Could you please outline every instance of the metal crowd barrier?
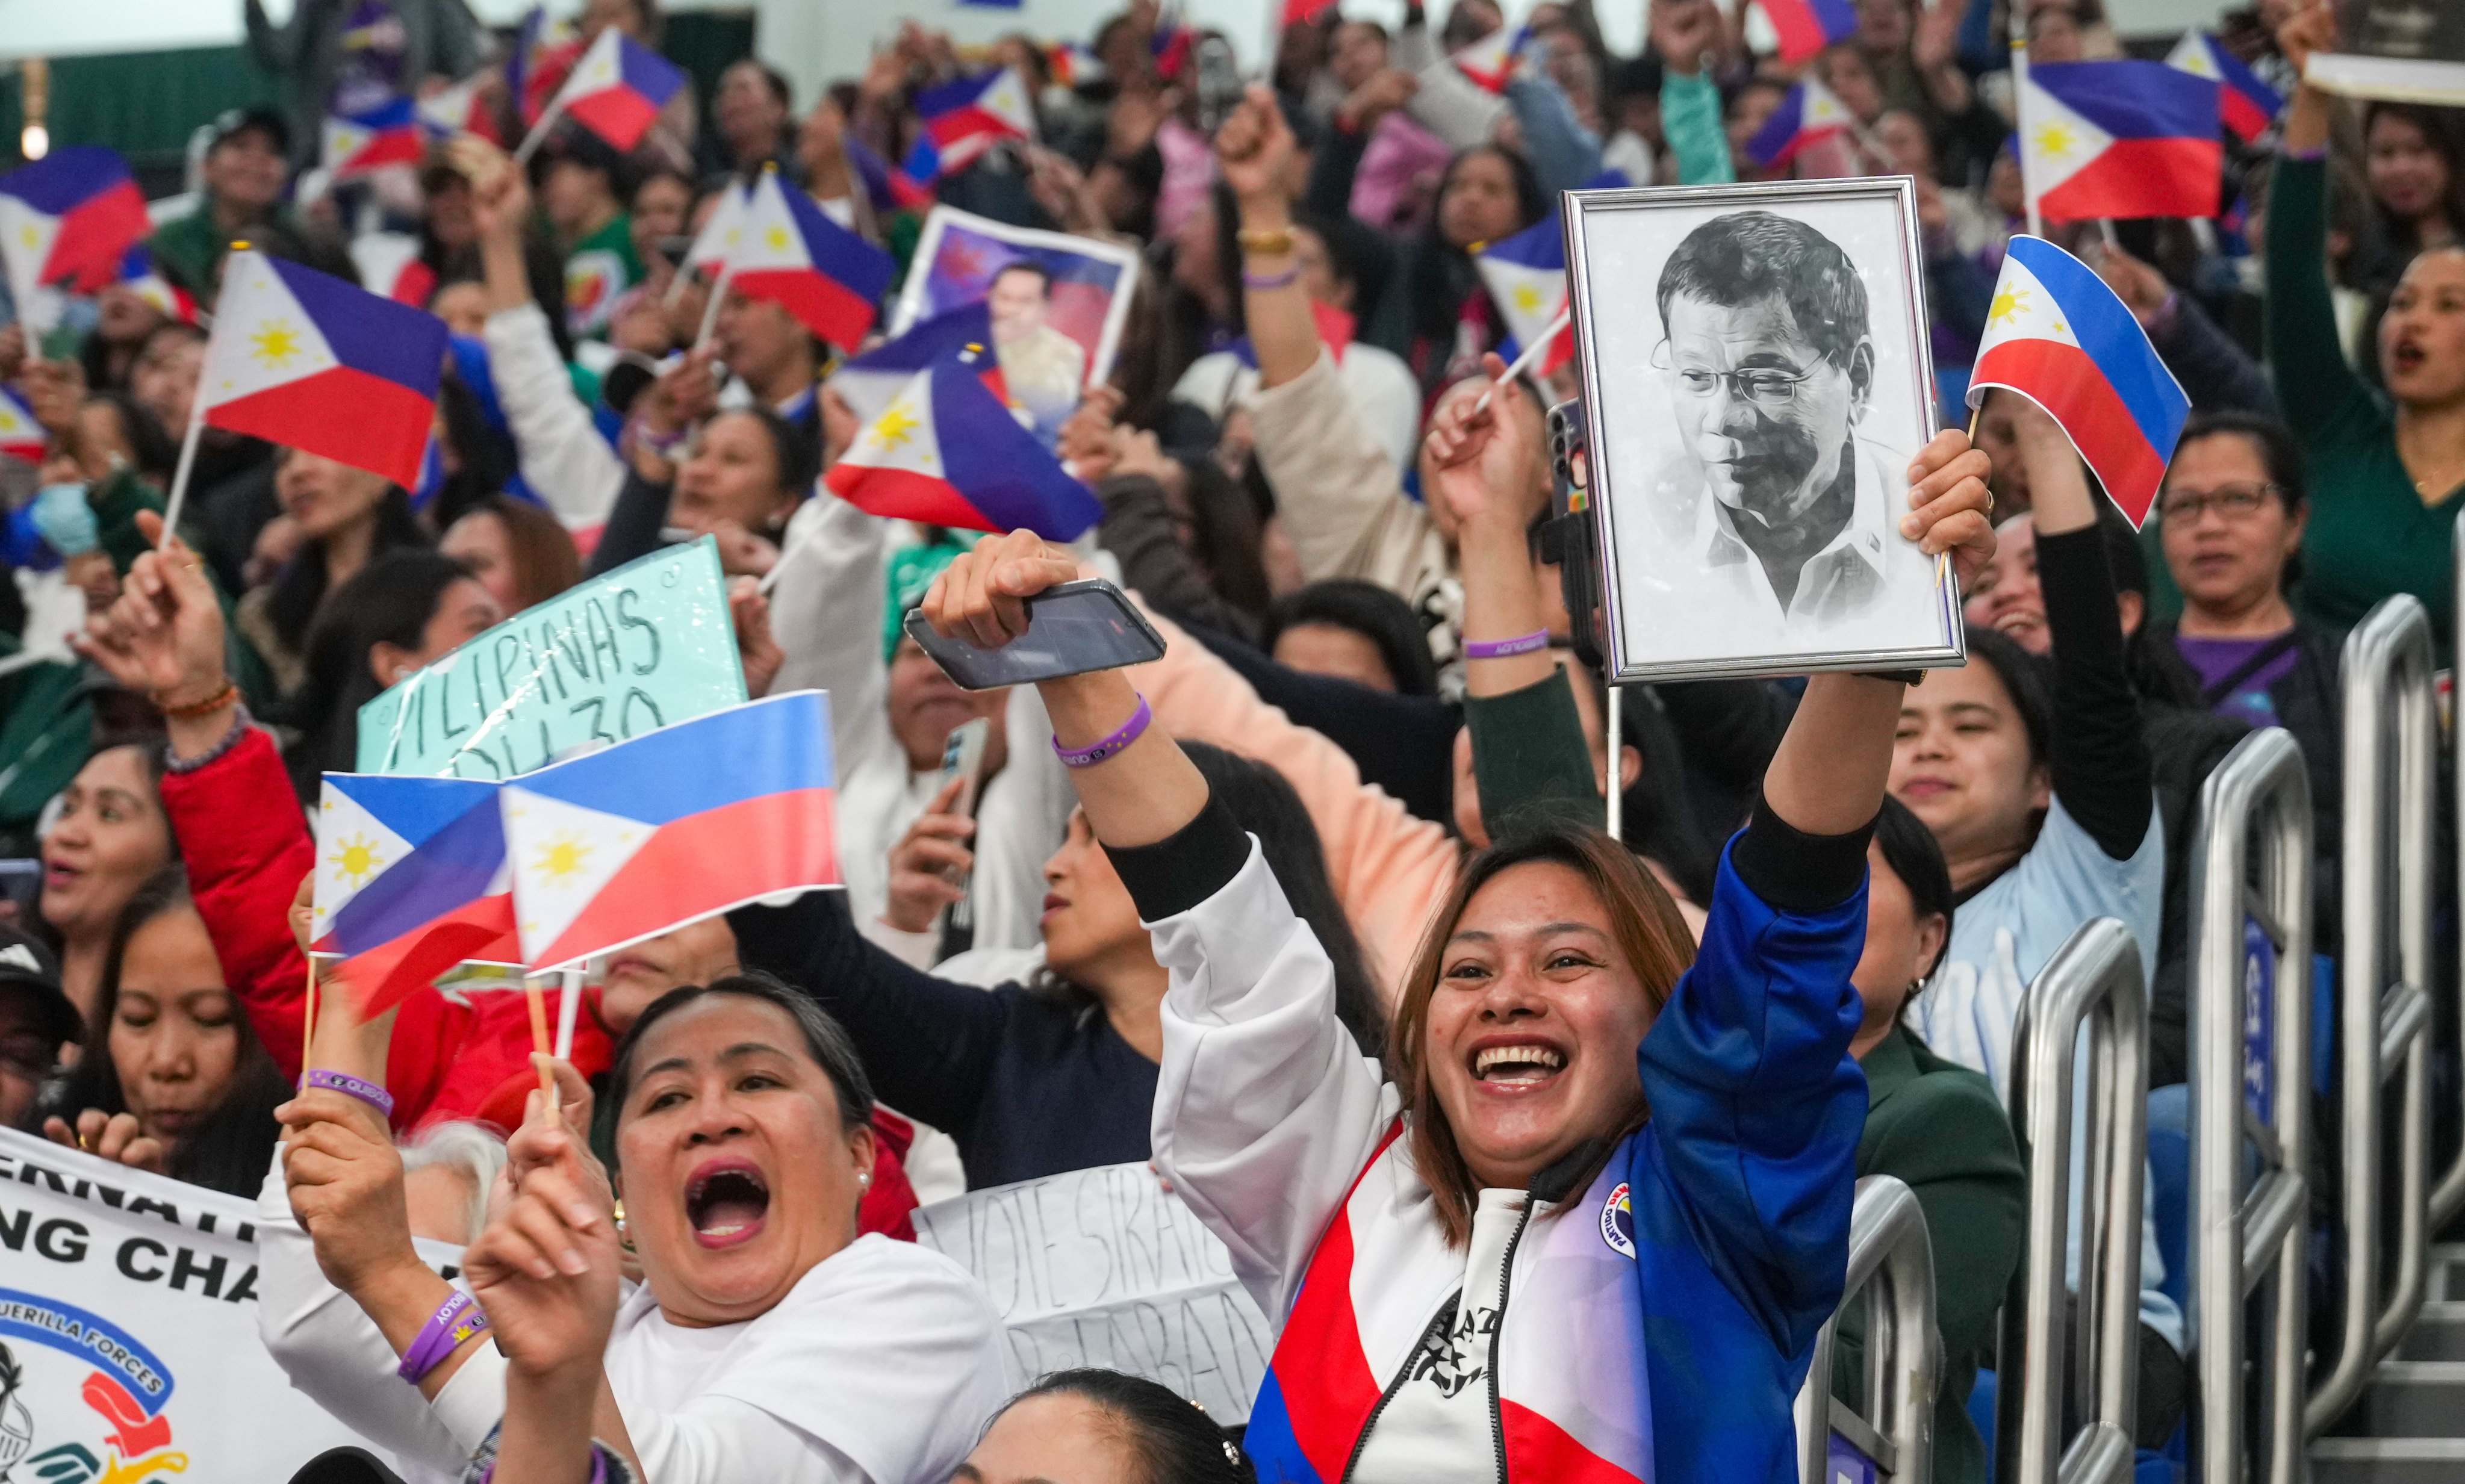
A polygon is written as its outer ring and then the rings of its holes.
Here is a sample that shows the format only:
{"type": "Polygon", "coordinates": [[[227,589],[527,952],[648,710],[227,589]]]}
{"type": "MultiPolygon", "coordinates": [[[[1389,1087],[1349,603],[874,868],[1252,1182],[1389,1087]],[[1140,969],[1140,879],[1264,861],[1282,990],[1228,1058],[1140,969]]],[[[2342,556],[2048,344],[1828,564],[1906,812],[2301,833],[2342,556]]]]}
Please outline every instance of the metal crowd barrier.
{"type": "Polygon", "coordinates": [[[2433,789],[2436,745],[2430,620],[2417,599],[2400,594],[2381,602],[2350,634],[2343,656],[2342,975],[2340,989],[2342,1190],[2339,1215],[2344,1234],[2343,1324],[2333,1352],[2336,1361],[2308,1397],[2305,1430],[2318,1434],[2360,1397],[2372,1367],[2394,1347],[2423,1301],[2428,1232],[2465,1193],[2465,1156],[2441,1179],[2435,1199],[2429,1180],[2427,1079],[2433,789]],[[2395,1274],[2382,1301],[2382,1089],[2392,1076],[2402,1078],[2395,1274]]]}
{"type": "Polygon", "coordinates": [[[2309,780],[2300,749],[2287,731],[2274,727],[2245,738],[2210,776],[2203,792],[2192,867],[2194,954],[2190,1001],[2192,1119],[2191,1226],[2204,1484],[2296,1484],[2300,1478],[2307,1309],[2305,1287],[2313,818],[2309,780]],[[2266,1324],[2266,1359],[2252,1363],[2262,1425],[2247,1432],[2246,1309],[2273,1270],[2276,1279],[2266,1324]]]}
{"type": "Polygon", "coordinates": [[[1933,1255],[1922,1210],[1912,1190],[1893,1176],[1873,1176],[1857,1183],[1842,1306],[1818,1333],[1809,1374],[1796,1402],[1801,1480],[1828,1483],[1844,1474],[1925,1484],[1931,1476],[1934,1410],[1942,1374],[1942,1349],[1937,1330],[1933,1255]],[[1830,1391],[1833,1343],[1839,1318],[1869,1289],[1864,1362],[1864,1415],[1835,1399],[1830,1391]],[[1832,1466],[1836,1448],[1855,1454],[1843,1469],[1832,1466]]]}
{"type": "Polygon", "coordinates": [[[2021,1270],[2003,1310],[1998,1367],[1997,1473],[2018,1484],[2105,1484],[2133,1477],[2147,1065],[2146,996],[2138,946],[2122,922],[2103,917],[2082,925],[2044,967],[2025,997],[2015,1031],[2009,1096],[2012,1121],[2029,1147],[2028,1221],[2021,1270]],[[2087,1339],[2067,1376],[2068,1321],[2074,1301],[2066,1283],[2076,1053],[2082,1026],[2088,1028],[2084,1202],[2077,1331],[2087,1339]],[[2063,1401],[2069,1378],[2087,1422],[2067,1450],[2062,1447],[2063,1401]]]}

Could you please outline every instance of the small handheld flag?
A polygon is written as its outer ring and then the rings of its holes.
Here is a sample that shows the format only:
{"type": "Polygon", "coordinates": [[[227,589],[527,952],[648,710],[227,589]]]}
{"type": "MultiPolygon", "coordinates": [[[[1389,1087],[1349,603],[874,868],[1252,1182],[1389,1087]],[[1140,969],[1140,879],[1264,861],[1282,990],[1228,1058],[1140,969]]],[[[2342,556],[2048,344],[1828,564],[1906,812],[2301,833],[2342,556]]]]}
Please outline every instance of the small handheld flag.
{"type": "MultiPolygon", "coordinates": [[[[921,370],[940,364],[963,365],[970,350],[980,351],[993,343],[989,305],[980,299],[920,321],[901,334],[842,363],[825,382],[862,422],[877,419],[921,370]]],[[[1001,400],[1008,402],[996,358],[980,354],[970,367],[1001,400]]]]}
{"type": "Polygon", "coordinates": [[[193,325],[200,320],[193,296],[161,276],[149,249],[143,241],[131,245],[123,255],[118,277],[118,282],[168,317],[193,325]]]}
{"type": "Polygon", "coordinates": [[[805,690],[769,698],[666,726],[501,785],[502,816],[522,956],[535,972],[565,966],[776,894],[839,884],[834,840],[834,778],[828,697],[805,690]]]}
{"type": "Polygon", "coordinates": [[[1015,68],[1007,68],[953,81],[919,94],[914,106],[924,128],[904,166],[905,173],[917,182],[929,182],[965,167],[995,144],[1007,139],[1035,140],[1035,121],[1027,87],[1015,68]]]}
{"type": "Polygon", "coordinates": [[[94,293],[113,280],[127,248],[152,231],[145,203],[124,161],[115,151],[96,145],[56,149],[44,158],[0,177],[0,256],[5,256],[11,291],[21,305],[41,286],[63,283],[76,293],[94,293]]]}
{"type": "Polygon", "coordinates": [[[2031,65],[2020,90],[2020,157],[2029,199],[2047,221],[2214,216],[2218,210],[2223,162],[2217,83],[2156,61],[2114,60],[2031,65]]]}
{"type": "Polygon", "coordinates": [[[327,773],[322,781],[310,948],[313,952],[345,956],[340,973],[368,998],[365,1014],[376,1014],[414,993],[461,962],[520,963],[498,784],[464,779],[327,773]]]}
{"type": "Polygon", "coordinates": [[[2161,360],[2136,318],[2105,282],[2070,254],[2039,238],[2020,234],[2010,239],[1973,370],[1966,402],[1977,408],[1988,387],[2001,387],[2030,398],[2055,419],[2135,528],[2144,523],[2190,409],[2187,397],[2161,360]]]}
{"type": "Polygon", "coordinates": [[[489,79],[484,72],[457,82],[417,100],[416,110],[419,126],[430,138],[442,141],[468,133],[500,144],[500,125],[484,102],[481,86],[489,79]]]}
{"type": "Polygon", "coordinates": [[[408,96],[396,96],[370,109],[345,116],[327,116],[322,135],[322,164],[336,181],[360,178],[389,166],[419,163],[427,145],[420,124],[420,107],[408,96]]]}
{"type": "Polygon", "coordinates": [[[2285,100],[2211,34],[2188,30],[2165,60],[2168,67],[2218,83],[2222,123],[2245,144],[2254,142],[2268,129],[2284,108],[2285,100]]]}
{"type": "Polygon", "coordinates": [[[1501,94],[1515,74],[1530,32],[1526,26],[1502,26],[1454,54],[1451,59],[1463,76],[1484,91],[1494,95],[1501,94]]]}
{"type": "Polygon", "coordinates": [[[887,253],[832,221],[803,192],[784,188],[775,170],[766,170],[753,186],[744,208],[741,240],[726,260],[727,282],[747,297],[776,301],[817,336],[843,350],[854,351],[876,321],[878,305],[896,272],[896,262],[887,253]]]}
{"type": "Polygon", "coordinates": [[[1791,64],[1808,61],[1829,48],[1854,35],[1858,25],[1854,0],[1756,0],[1779,39],[1781,59],[1791,64]]]}
{"type": "Polygon", "coordinates": [[[1055,84],[1072,89],[1106,77],[1106,69],[1091,48],[1080,42],[1063,40],[1050,43],[1046,48],[1047,59],[1055,84]]]}
{"type": "Polygon", "coordinates": [[[1758,133],[1747,143],[1745,152],[1757,167],[1769,169],[1787,166],[1803,148],[1854,128],[1854,119],[1846,106],[1818,79],[1810,75],[1793,86],[1758,133]]]}
{"type": "Polygon", "coordinates": [[[18,393],[7,387],[0,387],[0,454],[32,462],[39,462],[48,448],[48,432],[41,426],[18,393]]]}
{"type": "Polygon", "coordinates": [[[1096,523],[1102,512],[1092,492],[1070,474],[964,365],[941,363],[918,372],[824,477],[829,489],[871,515],[998,533],[1026,527],[1054,542],[1070,542],[1096,523]]]}
{"type": "Polygon", "coordinates": [[[684,84],[686,75],[664,57],[637,44],[613,25],[603,30],[576,65],[516,155],[524,163],[556,115],[568,115],[620,152],[633,150],[660,111],[684,84]]]}
{"type": "Polygon", "coordinates": [[[1168,82],[1176,79],[1187,67],[1190,58],[1194,38],[1179,5],[1175,4],[1161,14],[1149,41],[1150,55],[1157,78],[1168,82]]]}
{"type": "MultiPolygon", "coordinates": [[[[1499,352],[1513,361],[1551,334],[1551,325],[1563,322],[1568,293],[1563,229],[1557,211],[1543,221],[1479,251],[1475,259],[1485,286],[1509,333],[1499,352]]],[[[1535,374],[1546,376],[1567,363],[1574,351],[1570,327],[1555,332],[1554,342],[1542,353],[1535,374]]]]}

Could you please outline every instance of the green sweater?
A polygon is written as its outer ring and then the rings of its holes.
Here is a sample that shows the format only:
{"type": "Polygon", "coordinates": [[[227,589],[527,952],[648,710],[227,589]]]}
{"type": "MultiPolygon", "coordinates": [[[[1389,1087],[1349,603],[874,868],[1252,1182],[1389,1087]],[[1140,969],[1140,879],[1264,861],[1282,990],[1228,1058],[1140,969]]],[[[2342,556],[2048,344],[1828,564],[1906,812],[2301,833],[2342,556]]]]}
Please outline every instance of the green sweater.
{"type": "Polygon", "coordinates": [[[2351,629],[2381,600],[2397,592],[2412,593],[2429,609],[2443,654],[2449,648],[2452,619],[2452,537],[2465,485],[2429,505],[2421,498],[2396,450],[2394,410],[2346,364],[2340,347],[2324,260],[2326,166],[2323,161],[2278,159],[2271,179],[2266,224],[2266,335],[2270,367],[2288,421],[2302,444],[2310,484],[2311,514],[2303,544],[2304,576],[2298,599],[2306,614],[2332,628],[2351,629]]]}

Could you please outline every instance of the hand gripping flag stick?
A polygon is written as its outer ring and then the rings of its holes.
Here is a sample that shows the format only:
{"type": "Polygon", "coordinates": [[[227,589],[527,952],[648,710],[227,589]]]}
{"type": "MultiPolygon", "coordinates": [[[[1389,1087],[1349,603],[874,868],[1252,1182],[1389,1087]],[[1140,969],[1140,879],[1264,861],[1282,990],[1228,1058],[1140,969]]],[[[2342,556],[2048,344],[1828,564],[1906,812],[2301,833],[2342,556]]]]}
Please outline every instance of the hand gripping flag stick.
{"type": "Polygon", "coordinates": [[[1561,310],[1543,333],[1534,338],[1531,343],[1523,347],[1514,363],[1507,367],[1503,375],[1481,393],[1473,410],[1473,415],[1477,416],[1486,410],[1499,387],[1512,382],[1525,373],[1537,363],[1545,350],[1569,324],[1571,306],[1561,310]]]}

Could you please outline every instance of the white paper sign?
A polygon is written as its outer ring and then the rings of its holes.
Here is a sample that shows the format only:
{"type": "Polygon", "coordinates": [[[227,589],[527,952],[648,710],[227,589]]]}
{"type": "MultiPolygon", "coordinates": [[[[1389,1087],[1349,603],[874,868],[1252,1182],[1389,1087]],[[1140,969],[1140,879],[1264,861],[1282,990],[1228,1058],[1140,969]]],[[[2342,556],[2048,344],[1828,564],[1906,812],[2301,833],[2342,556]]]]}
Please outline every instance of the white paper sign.
{"type": "Polygon", "coordinates": [[[132,1170],[15,1132],[0,1129],[0,1477],[15,1484],[259,1484],[285,1479],[315,1454],[357,1440],[288,1382],[258,1339],[253,1202],[132,1170]]]}
{"type": "Polygon", "coordinates": [[[921,1208],[913,1216],[920,1243],[946,1253],[975,1274],[1003,1316],[1021,1377],[1081,1366],[1109,1368],[1147,1377],[1204,1406],[1213,1420],[1229,1427],[1245,1422],[1274,1346],[1273,1328],[1234,1276],[1229,1250],[1142,1163],[1093,1168],[976,1192],[921,1208]]]}

